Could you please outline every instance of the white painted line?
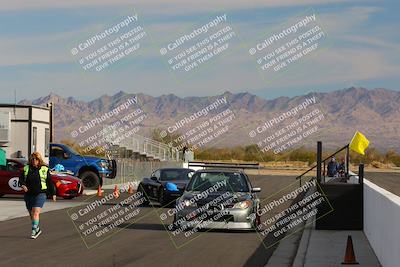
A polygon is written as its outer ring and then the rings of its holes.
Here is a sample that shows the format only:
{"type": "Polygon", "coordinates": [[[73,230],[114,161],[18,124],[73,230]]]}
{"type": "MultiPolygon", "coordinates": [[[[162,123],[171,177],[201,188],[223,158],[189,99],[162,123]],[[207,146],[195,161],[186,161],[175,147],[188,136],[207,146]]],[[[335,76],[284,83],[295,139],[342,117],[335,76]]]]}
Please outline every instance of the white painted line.
{"type": "MultiPolygon", "coordinates": [[[[0,199],[0,211],[1,209],[0,217],[0,221],[3,221],[21,217],[29,216],[27,209],[26,211],[25,203],[23,198],[14,198],[12,199],[0,199]]],[[[85,203],[80,202],[76,202],[68,201],[60,199],[57,199],[56,203],[51,200],[47,200],[43,207],[42,212],[43,213],[51,211],[58,210],[70,207],[79,206],[85,203]]]]}

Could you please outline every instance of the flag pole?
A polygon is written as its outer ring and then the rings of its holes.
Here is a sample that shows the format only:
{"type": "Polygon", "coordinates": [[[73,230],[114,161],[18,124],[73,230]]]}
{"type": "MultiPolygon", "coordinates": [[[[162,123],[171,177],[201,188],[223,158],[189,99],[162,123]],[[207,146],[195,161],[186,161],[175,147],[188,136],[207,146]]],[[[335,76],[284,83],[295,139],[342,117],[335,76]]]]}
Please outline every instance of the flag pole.
{"type": "Polygon", "coordinates": [[[349,153],[349,145],[351,144],[348,144],[346,148],[346,178],[349,178],[349,162],[350,158],[349,153]]]}

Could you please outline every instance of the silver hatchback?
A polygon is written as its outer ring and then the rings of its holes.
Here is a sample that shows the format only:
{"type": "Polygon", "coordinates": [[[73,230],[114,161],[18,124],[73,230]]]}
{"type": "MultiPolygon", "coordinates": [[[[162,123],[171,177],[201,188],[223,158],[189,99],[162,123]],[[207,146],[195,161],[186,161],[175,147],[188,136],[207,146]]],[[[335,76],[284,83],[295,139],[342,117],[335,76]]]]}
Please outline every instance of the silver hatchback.
{"type": "Polygon", "coordinates": [[[176,206],[174,210],[174,220],[173,225],[175,230],[183,231],[187,231],[194,228],[201,229],[221,229],[244,230],[255,230],[260,223],[260,219],[257,212],[259,207],[259,200],[255,193],[262,190],[259,188],[253,188],[248,177],[245,173],[237,171],[219,170],[202,170],[194,173],[182,196],[176,202],[176,206]]]}

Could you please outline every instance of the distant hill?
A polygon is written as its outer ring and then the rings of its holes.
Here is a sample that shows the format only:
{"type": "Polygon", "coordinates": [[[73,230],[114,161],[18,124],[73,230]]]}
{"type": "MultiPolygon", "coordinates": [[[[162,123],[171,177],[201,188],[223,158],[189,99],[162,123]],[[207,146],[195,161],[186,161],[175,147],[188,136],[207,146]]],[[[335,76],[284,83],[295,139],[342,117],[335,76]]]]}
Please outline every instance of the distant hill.
{"type": "MultiPolygon", "coordinates": [[[[315,146],[315,141],[319,140],[323,141],[325,147],[336,148],[349,142],[356,129],[362,132],[371,140],[371,146],[384,150],[392,148],[400,151],[400,92],[380,88],[371,90],[355,87],[324,93],[317,92],[295,97],[281,97],[274,99],[265,99],[249,93],[239,93],[235,94],[227,92],[221,95],[206,97],[189,97],[181,98],[172,94],[154,97],[143,94],[131,94],[120,92],[112,96],[104,95],[89,102],[76,100],[72,97],[64,98],[53,94],[33,100],[22,100],[20,104],[44,105],[52,101],[55,105],[55,134],[56,140],[71,139],[70,133],[76,128],[124,103],[129,98],[137,96],[141,106],[148,116],[142,126],[140,134],[148,136],[152,128],[164,128],[173,124],[180,119],[191,115],[222,97],[226,97],[228,105],[216,111],[218,112],[229,107],[235,114],[236,118],[232,123],[230,130],[215,142],[209,145],[224,146],[246,145],[255,142],[248,137],[249,131],[275,115],[284,112],[301,103],[306,99],[315,96],[319,107],[325,116],[318,132],[306,139],[306,146],[315,146]]],[[[114,116],[110,121],[120,118],[114,116]]],[[[197,120],[192,127],[198,124],[197,120]]]]}

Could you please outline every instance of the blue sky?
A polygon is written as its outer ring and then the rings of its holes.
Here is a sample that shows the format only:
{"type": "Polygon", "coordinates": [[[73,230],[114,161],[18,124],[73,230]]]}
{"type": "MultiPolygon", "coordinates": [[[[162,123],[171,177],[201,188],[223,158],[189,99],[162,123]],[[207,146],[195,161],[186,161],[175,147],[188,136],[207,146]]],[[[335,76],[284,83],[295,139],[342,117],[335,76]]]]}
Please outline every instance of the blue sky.
{"type": "Polygon", "coordinates": [[[0,82],[1,102],[12,102],[16,90],[18,99],[31,99],[46,95],[52,92],[65,97],[71,96],[84,100],[90,100],[104,94],[112,95],[121,90],[130,93],[140,92],[155,96],[172,93],[181,96],[196,96],[215,95],[225,91],[238,92],[246,91],[267,98],[301,95],[313,91],[328,91],[355,86],[371,88],[381,87],[399,91],[400,65],[399,18],[397,12],[399,5],[396,1],[348,1],[306,0],[238,1],[198,1],[194,2],[179,0],[166,1],[154,0],[129,1],[125,0],[108,1],[104,0],[79,1],[73,0],[63,3],[48,0],[28,1],[2,1],[0,8],[0,82]],[[324,49],[287,70],[284,74],[266,78],[257,68],[255,61],[248,53],[248,49],[267,36],[269,32],[281,29],[304,14],[316,14],[317,22],[328,34],[324,49]],[[187,33],[217,15],[227,13],[229,24],[238,36],[228,51],[190,74],[173,74],[158,51],[164,44],[172,41],[183,33],[187,33]],[[112,66],[98,73],[83,71],[70,50],[80,42],[123,19],[127,14],[137,13],[147,36],[137,54],[125,57],[112,66]]]}

